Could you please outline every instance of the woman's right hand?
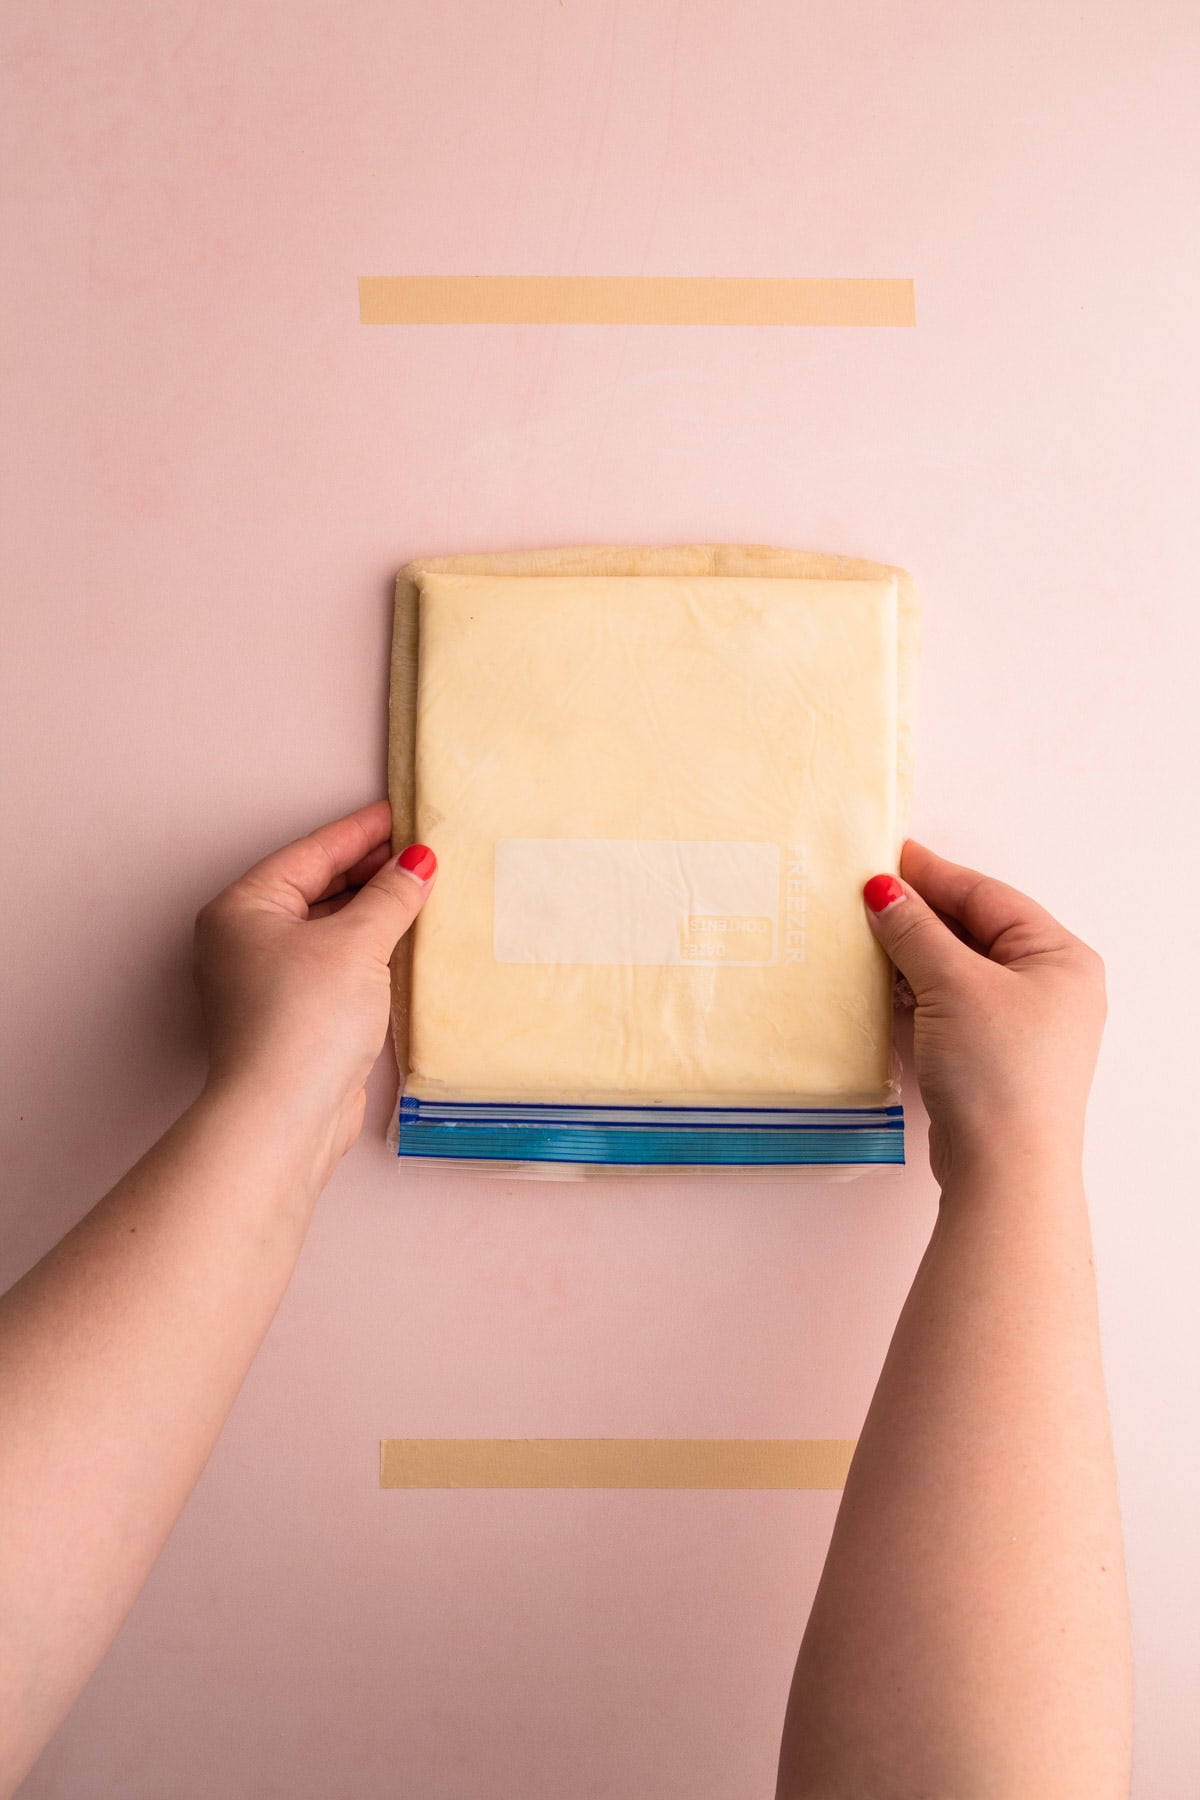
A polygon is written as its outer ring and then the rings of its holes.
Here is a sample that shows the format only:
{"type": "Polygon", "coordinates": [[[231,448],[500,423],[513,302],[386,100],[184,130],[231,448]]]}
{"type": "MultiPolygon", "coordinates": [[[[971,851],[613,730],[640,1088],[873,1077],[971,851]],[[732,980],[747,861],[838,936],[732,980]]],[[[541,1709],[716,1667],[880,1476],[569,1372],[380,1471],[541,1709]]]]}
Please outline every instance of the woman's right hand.
{"type": "Polygon", "coordinates": [[[944,1186],[951,1173],[979,1159],[1037,1150],[1060,1156],[1081,1154],[1085,1110],[1106,1014],[1104,968],[1100,956],[1029,897],[993,878],[947,861],[909,838],[901,857],[902,881],[891,875],[874,876],[863,891],[875,935],[912,988],[916,1001],[914,1042],[918,1079],[930,1119],[930,1153],[934,1176],[944,1186]]]}

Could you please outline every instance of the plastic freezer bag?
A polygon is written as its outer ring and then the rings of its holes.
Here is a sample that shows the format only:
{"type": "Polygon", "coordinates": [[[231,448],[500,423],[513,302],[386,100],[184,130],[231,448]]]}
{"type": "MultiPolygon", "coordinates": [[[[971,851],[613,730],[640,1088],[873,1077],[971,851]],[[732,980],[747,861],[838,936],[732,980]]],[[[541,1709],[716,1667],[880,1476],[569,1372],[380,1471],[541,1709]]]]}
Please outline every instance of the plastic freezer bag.
{"type": "Polygon", "coordinates": [[[439,856],[438,885],[395,962],[393,1021],[403,1089],[391,1138],[400,1156],[559,1170],[686,1166],[860,1166],[903,1160],[903,1124],[891,1044],[891,969],[862,912],[862,881],[897,862],[911,787],[911,699],[917,604],[907,576],[883,566],[732,546],[667,551],[575,551],[411,564],[398,583],[392,678],[391,792],[396,842],[427,841],[439,856]]]}

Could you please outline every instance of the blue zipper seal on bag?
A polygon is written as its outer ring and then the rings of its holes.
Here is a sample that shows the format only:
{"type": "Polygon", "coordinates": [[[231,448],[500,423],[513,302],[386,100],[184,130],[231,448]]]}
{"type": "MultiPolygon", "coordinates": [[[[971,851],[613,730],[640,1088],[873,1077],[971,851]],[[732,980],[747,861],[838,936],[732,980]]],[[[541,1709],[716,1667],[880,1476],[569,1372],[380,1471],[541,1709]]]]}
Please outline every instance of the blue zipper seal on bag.
{"type": "Polygon", "coordinates": [[[400,1157],[627,1166],[894,1165],[905,1162],[902,1105],[848,1108],[723,1107],[652,1107],[573,1104],[438,1101],[404,1096],[399,1103],[398,1153],[400,1157]]]}

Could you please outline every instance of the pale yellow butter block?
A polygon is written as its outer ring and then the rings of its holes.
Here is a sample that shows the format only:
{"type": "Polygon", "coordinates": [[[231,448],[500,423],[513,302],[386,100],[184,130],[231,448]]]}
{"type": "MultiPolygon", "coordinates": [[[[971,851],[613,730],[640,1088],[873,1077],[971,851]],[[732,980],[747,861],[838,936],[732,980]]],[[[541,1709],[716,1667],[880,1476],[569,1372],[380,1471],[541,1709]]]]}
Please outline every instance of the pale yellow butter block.
{"type": "Polygon", "coordinates": [[[878,1101],[890,1074],[891,971],[864,918],[860,887],[870,873],[895,867],[907,805],[915,595],[903,572],[872,565],[726,546],[671,551],[557,552],[559,560],[465,559],[409,567],[398,596],[390,776],[398,842],[414,835],[438,853],[439,881],[397,966],[396,1036],[408,1093],[420,1097],[781,1103],[878,1101]]]}

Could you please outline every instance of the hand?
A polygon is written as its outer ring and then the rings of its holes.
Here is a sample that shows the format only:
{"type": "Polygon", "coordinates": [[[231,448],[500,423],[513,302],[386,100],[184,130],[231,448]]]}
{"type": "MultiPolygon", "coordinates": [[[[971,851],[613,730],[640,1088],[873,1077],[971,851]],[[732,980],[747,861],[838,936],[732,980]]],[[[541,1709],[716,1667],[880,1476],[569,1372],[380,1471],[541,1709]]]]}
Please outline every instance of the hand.
{"type": "Polygon", "coordinates": [[[331,1166],[359,1135],[365,1107],[365,1083],[385,1037],[389,1015],[389,957],[425,902],[436,871],[431,852],[418,845],[403,853],[417,872],[404,868],[390,853],[391,816],[387,802],[376,802],[272,853],[204,906],[195,923],[195,971],[209,1040],[209,1085],[248,1084],[273,1093],[288,1104],[315,1108],[331,1129],[331,1166]]]}
{"type": "Polygon", "coordinates": [[[879,941],[911,986],[916,1000],[914,1044],[918,1078],[930,1119],[930,1154],[934,1175],[943,1187],[951,1170],[981,1155],[1014,1155],[1035,1147],[1076,1155],[1081,1151],[1084,1115],[1106,1013],[1104,970],[1100,957],[1031,899],[1000,881],[946,861],[910,838],[901,857],[902,882],[886,875],[867,883],[868,915],[879,941]]]}

